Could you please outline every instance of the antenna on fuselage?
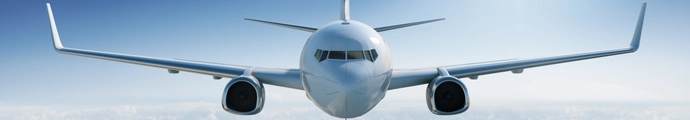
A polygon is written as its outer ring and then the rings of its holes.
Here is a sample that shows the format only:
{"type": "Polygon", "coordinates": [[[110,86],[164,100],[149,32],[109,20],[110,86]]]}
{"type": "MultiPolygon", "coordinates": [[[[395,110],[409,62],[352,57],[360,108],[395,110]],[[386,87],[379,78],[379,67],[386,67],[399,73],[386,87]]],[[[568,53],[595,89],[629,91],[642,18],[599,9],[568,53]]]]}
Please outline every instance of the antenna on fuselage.
{"type": "Polygon", "coordinates": [[[342,0],[341,3],[340,20],[346,21],[350,20],[350,11],[349,6],[350,8],[349,1],[350,0],[342,0]]]}

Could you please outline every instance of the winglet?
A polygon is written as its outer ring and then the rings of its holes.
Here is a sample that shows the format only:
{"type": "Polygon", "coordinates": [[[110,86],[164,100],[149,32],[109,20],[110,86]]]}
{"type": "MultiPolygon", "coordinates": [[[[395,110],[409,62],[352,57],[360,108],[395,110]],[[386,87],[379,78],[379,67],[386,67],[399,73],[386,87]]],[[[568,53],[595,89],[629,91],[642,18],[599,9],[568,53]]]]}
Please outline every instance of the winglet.
{"type": "Polygon", "coordinates": [[[63,47],[61,42],[60,39],[56,26],[52,11],[52,9],[50,5],[50,3],[46,3],[46,4],[48,11],[49,19],[51,27],[52,34],[54,47],[57,51],[60,51],[63,47]]]}
{"type": "Polygon", "coordinates": [[[632,41],[630,45],[630,49],[633,51],[635,51],[639,48],[641,33],[642,33],[642,29],[644,20],[645,12],[647,3],[643,3],[639,16],[637,24],[634,35],[632,39],[632,41]]]}
{"type": "Polygon", "coordinates": [[[272,25],[288,28],[298,30],[309,32],[313,32],[317,30],[317,28],[308,27],[293,25],[280,23],[267,21],[253,19],[247,18],[244,19],[246,20],[256,22],[272,25]]]}
{"type": "Polygon", "coordinates": [[[350,9],[349,0],[342,0],[341,3],[341,9],[340,20],[346,21],[350,20],[350,9]]]}

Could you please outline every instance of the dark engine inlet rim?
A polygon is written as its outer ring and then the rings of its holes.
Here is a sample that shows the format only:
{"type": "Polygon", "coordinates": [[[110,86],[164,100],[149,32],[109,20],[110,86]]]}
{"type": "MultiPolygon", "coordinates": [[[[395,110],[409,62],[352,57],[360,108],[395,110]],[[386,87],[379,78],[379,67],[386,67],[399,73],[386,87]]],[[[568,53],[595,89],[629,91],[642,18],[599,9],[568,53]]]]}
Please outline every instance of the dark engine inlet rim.
{"type": "Polygon", "coordinates": [[[257,106],[257,92],[255,88],[250,83],[244,82],[237,82],[230,86],[230,87],[227,92],[226,97],[226,103],[227,107],[233,110],[240,112],[249,112],[255,110],[257,106]]]}
{"type": "Polygon", "coordinates": [[[439,111],[444,112],[451,112],[456,111],[461,109],[465,106],[466,102],[466,97],[465,92],[462,87],[458,84],[453,82],[442,82],[436,89],[434,93],[434,100],[435,106],[439,111]]]}

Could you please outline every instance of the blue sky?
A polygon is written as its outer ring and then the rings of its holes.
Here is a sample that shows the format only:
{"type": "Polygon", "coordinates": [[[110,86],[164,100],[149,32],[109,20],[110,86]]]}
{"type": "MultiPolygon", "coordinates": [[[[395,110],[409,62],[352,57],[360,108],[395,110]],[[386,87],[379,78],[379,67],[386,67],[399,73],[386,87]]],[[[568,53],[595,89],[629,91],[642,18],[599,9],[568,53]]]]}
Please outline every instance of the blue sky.
{"type": "MultiPolygon", "coordinates": [[[[210,76],[188,73],[171,75],[162,69],[60,54],[52,49],[45,2],[51,3],[64,46],[167,58],[177,58],[263,67],[296,68],[302,47],[310,33],[250,22],[242,18],[251,18],[316,27],[339,18],[339,0],[265,1],[190,1],[148,0],[142,1],[84,0],[5,0],[0,2],[0,76],[0,119],[40,119],[44,118],[83,119],[113,118],[118,119],[232,119],[236,118],[253,119],[314,119],[333,118],[321,111],[306,98],[303,91],[266,85],[267,101],[263,112],[254,116],[239,116],[224,112],[220,106],[221,91],[229,79],[216,81],[210,76]]],[[[684,71],[690,71],[690,46],[690,1],[680,0],[657,1],[545,0],[494,0],[490,1],[466,0],[409,1],[381,0],[371,1],[353,0],[351,4],[351,18],[375,27],[446,17],[444,21],[380,33],[391,48],[394,68],[428,67],[514,58],[528,58],[585,52],[625,47],[629,44],[641,3],[648,2],[647,14],[643,31],[641,47],[637,53],[529,69],[522,74],[501,73],[483,76],[478,81],[462,80],[468,87],[472,105],[466,113],[450,116],[435,116],[427,110],[424,98],[425,85],[390,91],[379,105],[359,119],[507,119],[511,118],[558,119],[688,119],[690,110],[690,75],[684,71]]]]}

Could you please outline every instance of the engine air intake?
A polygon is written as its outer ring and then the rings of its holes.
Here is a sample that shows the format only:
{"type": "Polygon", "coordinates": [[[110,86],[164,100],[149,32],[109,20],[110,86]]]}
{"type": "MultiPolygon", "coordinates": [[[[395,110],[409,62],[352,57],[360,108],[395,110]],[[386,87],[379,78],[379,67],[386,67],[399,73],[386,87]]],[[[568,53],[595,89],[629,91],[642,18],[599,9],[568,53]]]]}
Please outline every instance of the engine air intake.
{"type": "Polygon", "coordinates": [[[441,111],[446,112],[450,112],[459,110],[464,107],[465,101],[466,103],[465,98],[464,91],[461,86],[453,82],[444,82],[439,85],[436,89],[436,91],[434,97],[435,97],[434,101],[438,110],[441,111]]]}
{"type": "Polygon", "coordinates": [[[263,86],[257,79],[252,76],[246,76],[242,75],[232,79],[226,86],[223,95],[222,105],[224,110],[230,113],[241,115],[251,115],[259,113],[262,110],[265,98],[264,95],[264,90],[263,86]]]}
{"type": "Polygon", "coordinates": [[[229,88],[227,95],[227,98],[225,102],[227,102],[229,108],[235,110],[239,112],[249,112],[255,109],[256,107],[257,98],[257,94],[254,87],[250,84],[246,82],[237,82],[229,88]]]}
{"type": "Polygon", "coordinates": [[[430,82],[427,88],[426,99],[429,110],[433,113],[439,115],[452,115],[461,113],[466,111],[469,107],[469,101],[468,94],[467,90],[465,86],[461,81],[454,77],[450,76],[439,76],[430,82]]]}

